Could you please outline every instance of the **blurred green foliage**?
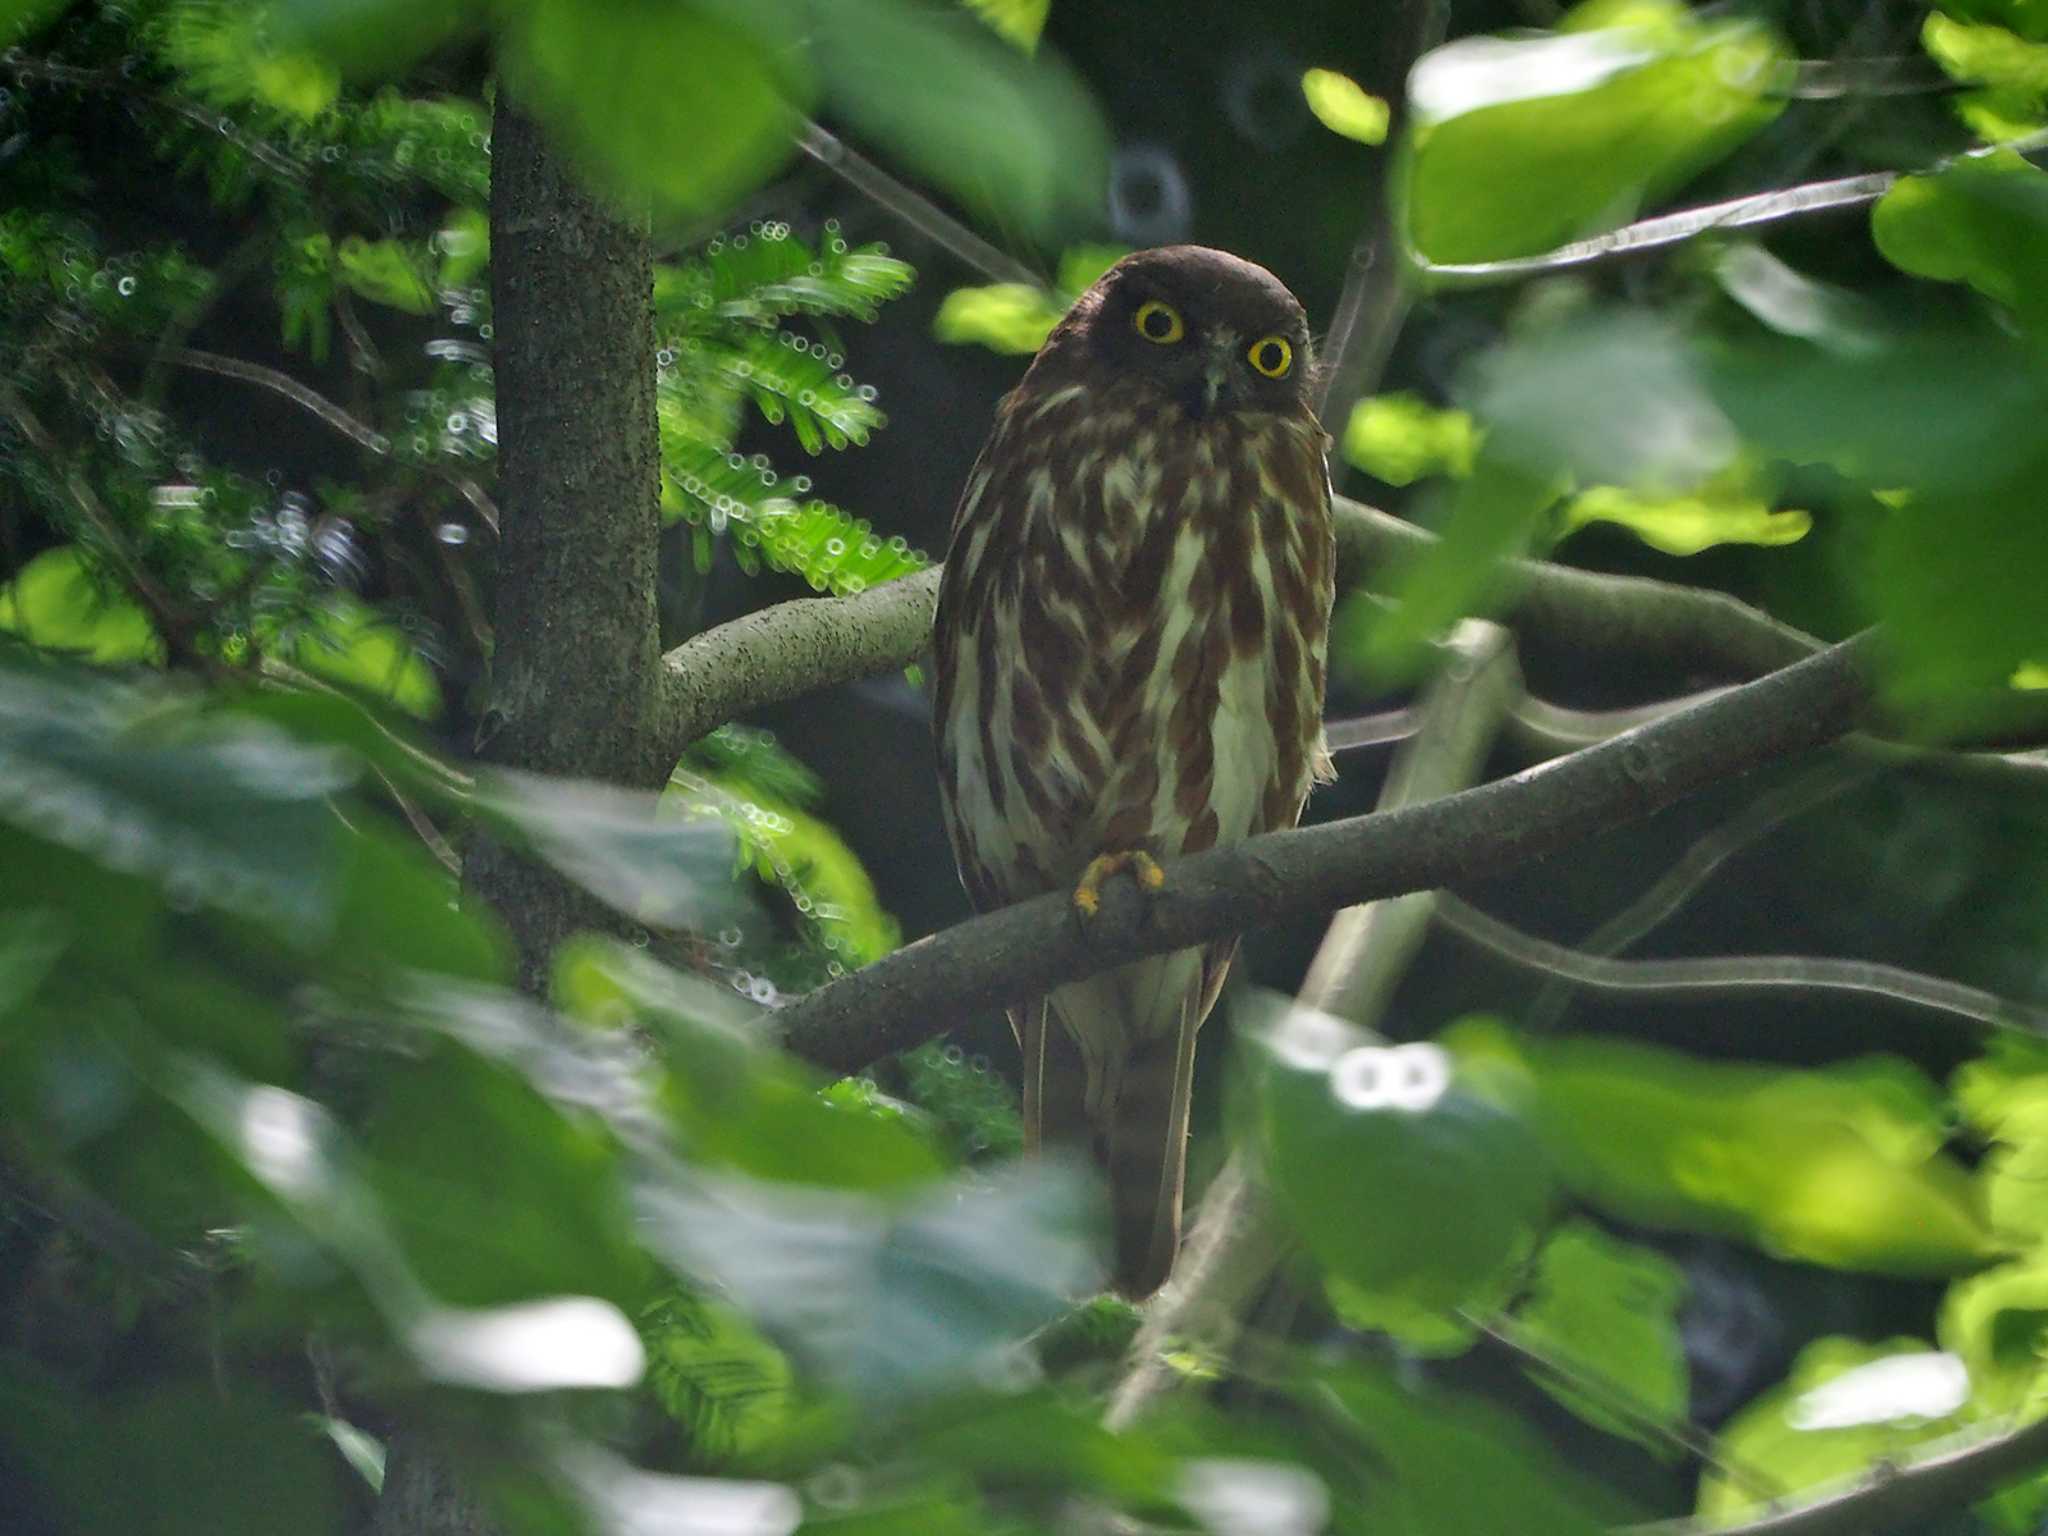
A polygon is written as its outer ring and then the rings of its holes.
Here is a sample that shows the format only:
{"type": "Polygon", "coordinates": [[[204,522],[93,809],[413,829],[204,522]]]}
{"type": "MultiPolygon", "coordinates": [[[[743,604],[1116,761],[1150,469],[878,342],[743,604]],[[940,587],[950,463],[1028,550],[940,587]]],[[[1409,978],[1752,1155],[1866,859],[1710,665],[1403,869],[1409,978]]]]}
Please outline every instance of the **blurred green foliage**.
{"type": "MultiPolygon", "coordinates": [[[[1087,1505],[1159,1527],[1354,1533],[1589,1532],[1643,1514],[1607,1474],[1685,1443],[1694,1381],[1683,1274],[1656,1244],[1698,1234],[1822,1271],[1916,1281],[1928,1340],[1821,1337],[1712,1437],[1697,1508],[1719,1519],[1865,1471],[1952,1429],[2048,1412],[2048,1055],[1996,1033],[1942,1087],[1894,1055],[1785,1067],[1472,1019],[1395,1049],[1322,1017],[1279,1008],[1245,1045],[1239,1124],[1301,1242],[1311,1302],[1221,1389],[1113,1435],[1096,1418],[1136,1314],[1099,1297],[1100,1192],[1074,1167],[1022,1162],[1014,1090],[985,1058],[943,1042],[834,1083],[773,1048],[772,1005],[890,951],[902,937],[815,774],[764,734],[729,725],[690,749],[660,798],[448,766],[408,733],[462,712],[492,650],[481,568],[495,463],[485,58],[601,187],[670,238],[652,295],[663,514],[713,554],[851,595],[925,563],[748,445],[785,430],[807,457],[864,445],[886,420],[849,358],[914,273],[885,249],[768,214],[705,233],[784,165],[814,111],[1001,234],[1064,254],[1055,284],[959,288],[936,311],[937,338],[1026,355],[1123,248],[1096,242],[1108,130],[1048,45],[1046,1],[149,0],[69,8],[18,0],[0,7],[12,95],[0,104],[0,485],[10,538],[0,626],[0,1281],[17,1320],[0,1343],[0,1526],[35,1532],[355,1530],[396,1422],[449,1444],[509,1532],[607,1532],[737,1509],[763,1530],[1014,1532],[1063,1528],[1087,1505]],[[505,936],[459,896],[443,826],[507,839],[617,911],[634,937],[565,946],[544,1001],[513,992],[505,936]],[[186,384],[282,400],[335,450],[302,485],[251,470],[186,384]],[[223,357],[191,345],[226,305],[254,311],[278,355],[223,357]]],[[[2009,151],[1911,167],[1834,260],[1752,230],[1639,280],[1532,283],[1432,389],[1373,396],[1343,425],[1343,457],[1393,487],[1440,477],[1442,544],[1383,578],[1393,609],[1349,608],[1341,649],[1397,671],[1501,589],[1500,560],[1603,522],[1663,556],[1812,545],[1855,518],[1844,609],[1884,624],[1891,700],[1932,730],[1964,689],[2037,675],[2048,650],[2048,548],[2039,535],[2044,173],[2009,151]]],[[[1789,45],[1755,21],[1650,0],[1593,0],[1540,34],[1454,40],[1418,69],[1400,206],[1418,278],[1621,229],[1791,123],[1789,45]]],[[[1973,0],[1929,15],[1920,45],[1957,82],[1957,128],[1998,143],[2041,125],[2045,24],[2030,0],[1973,0]]],[[[1386,111],[1338,71],[1288,68],[1309,109],[1338,132],[1373,143],[1386,111]]],[[[2032,1530],[2048,1497],[2033,1478],[1979,1506],[1986,1529],[2032,1530]]],[[[1170,1346],[1191,1381],[1233,1369],[1170,1346]]]]}

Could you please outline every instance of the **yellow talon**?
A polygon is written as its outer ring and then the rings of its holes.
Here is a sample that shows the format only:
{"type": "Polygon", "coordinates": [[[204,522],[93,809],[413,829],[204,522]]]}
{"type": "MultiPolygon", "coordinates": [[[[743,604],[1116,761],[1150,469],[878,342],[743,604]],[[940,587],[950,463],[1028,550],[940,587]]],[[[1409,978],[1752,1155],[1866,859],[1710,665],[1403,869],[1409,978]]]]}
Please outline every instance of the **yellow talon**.
{"type": "Polygon", "coordinates": [[[1165,873],[1156,860],[1144,850],[1126,850],[1095,856],[1082,872],[1073,894],[1073,905],[1084,919],[1093,917],[1100,911],[1102,886],[1111,877],[1128,869],[1144,891],[1159,891],[1165,884],[1165,873]]]}

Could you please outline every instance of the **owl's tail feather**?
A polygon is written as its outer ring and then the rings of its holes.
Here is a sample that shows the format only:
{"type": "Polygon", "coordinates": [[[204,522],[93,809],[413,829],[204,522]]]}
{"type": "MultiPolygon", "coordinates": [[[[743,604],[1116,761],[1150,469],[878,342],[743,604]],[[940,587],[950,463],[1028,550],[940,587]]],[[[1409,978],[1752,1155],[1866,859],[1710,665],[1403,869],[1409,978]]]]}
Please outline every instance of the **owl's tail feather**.
{"type": "Polygon", "coordinates": [[[1134,1045],[1124,1063],[1115,1109],[1098,1129],[1098,1153],[1106,1168],[1110,1183],[1117,1291],[1134,1301],[1154,1293],[1166,1281],[1178,1250],[1197,1020],[1189,1007],[1178,1028],[1134,1045]]]}
{"type": "Polygon", "coordinates": [[[1087,1072],[1077,1043],[1043,997],[1008,1012],[1021,1051],[1023,1141],[1027,1154],[1063,1147],[1079,1149],[1084,1156],[1091,1145],[1092,1131],[1086,1113],[1087,1072]]]}

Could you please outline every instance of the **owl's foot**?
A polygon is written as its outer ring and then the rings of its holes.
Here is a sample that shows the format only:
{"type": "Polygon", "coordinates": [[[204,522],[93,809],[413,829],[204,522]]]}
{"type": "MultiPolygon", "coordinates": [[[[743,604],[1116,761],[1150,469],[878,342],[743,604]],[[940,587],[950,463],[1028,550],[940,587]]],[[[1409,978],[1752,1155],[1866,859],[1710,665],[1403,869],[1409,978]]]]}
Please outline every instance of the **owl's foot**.
{"type": "Polygon", "coordinates": [[[1144,850],[1126,850],[1101,854],[1092,859],[1081,874],[1072,897],[1074,908],[1084,920],[1092,918],[1100,911],[1102,886],[1115,875],[1128,870],[1143,890],[1154,893],[1165,885],[1165,873],[1155,859],[1144,850]]]}

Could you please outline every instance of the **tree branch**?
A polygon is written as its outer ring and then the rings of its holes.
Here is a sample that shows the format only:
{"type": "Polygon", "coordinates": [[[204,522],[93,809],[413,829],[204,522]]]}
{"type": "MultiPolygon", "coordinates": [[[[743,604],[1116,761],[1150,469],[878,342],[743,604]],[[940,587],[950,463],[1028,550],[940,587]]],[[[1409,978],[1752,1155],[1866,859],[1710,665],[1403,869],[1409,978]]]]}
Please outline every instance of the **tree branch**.
{"type": "Polygon", "coordinates": [[[1439,896],[1436,917],[1449,931],[1510,962],[1590,989],[1625,997],[1741,995],[1763,989],[1863,994],[1981,1024],[2048,1035],[2048,1010],[1956,982],[1882,963],[1829,957],[1753,956],[1626,960],[1576,950],[1524,932],[1444,892],[1439,896]]]}
{"type": "Polygon", "coordinates": [[[1868,1477],[1832,1493],[1788,1508],[1775,1508],[1742,1522],[1677,1519],[1623,1528],[1616,1536],[1867,1536],[1870,1532],[1911,1529],[1921,1520],[1974,1503],[2005,1484],[2048,1463],[2048,1418],[2003,1435],[1959,1440],[1944,1449],[1902,1465],[1881,1465],[1868,1477]]]}
{"type": "Polygon", "coordinates": [[[849,1071],[922,1040],[967,1010],[997,1007],[1146,955],[1202,944],[1278,920],[1492,875],[1642,817],[1702,787],[1839,738],[1867,711],[1866,640],[1849,642],[1651,725],[1541,767],[1427,804],[1264,836],[1173,863],[1164,891],[1142,898],[1124,882],[1113,882],[1099,915],[1082,928],[1063,893],[1053,893],[995,912],[934,935],[810,994],[776,1016],[789,1049],[831,1069],[849,1071]]]}

